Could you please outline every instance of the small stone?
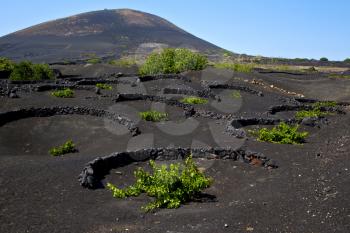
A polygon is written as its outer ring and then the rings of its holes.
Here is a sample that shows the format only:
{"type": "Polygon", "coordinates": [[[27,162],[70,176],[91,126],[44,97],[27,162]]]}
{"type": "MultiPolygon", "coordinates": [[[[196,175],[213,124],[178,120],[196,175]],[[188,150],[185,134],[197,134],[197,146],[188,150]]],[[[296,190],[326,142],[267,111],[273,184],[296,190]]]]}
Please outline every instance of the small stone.
{"type": "Polygon", "coordinates": [[[102,94],[101,93],[101,89],[99,87],[95,87],[95,93],[98,95],[102,94]]]}
{"type": "Polygon", "coordinates": [[[224,224],[225,229],[226,228],[230,226],[228,224],[224,224]]]}
{"type": "Polygon", "coordinates": [[[219,102],[221,102],[221,100],[220,96],[215,96],[215,99],[219,102]]]}
{"type": "Polygon", "coordinates": [[[16,93],[15,91],[11,91],[10,95],[9,93],[9,98],[19,98],[19,97],[16,93]]]}

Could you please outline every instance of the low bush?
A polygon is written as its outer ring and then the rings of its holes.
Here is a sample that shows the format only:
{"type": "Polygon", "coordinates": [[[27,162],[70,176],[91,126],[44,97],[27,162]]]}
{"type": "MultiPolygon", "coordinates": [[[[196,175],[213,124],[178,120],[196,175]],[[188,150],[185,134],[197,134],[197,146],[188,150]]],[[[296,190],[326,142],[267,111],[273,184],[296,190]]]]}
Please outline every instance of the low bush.
{"type": "Polygon", "coordinates": [[[23,61],[19,63],[14,65],[13,69],[10,76],[10,80],[17,81],[24,81],[43,80],[47,80],[52,79],[54,78],[54,74],[52,69],[46,64],[34,64],[28,61],[23,61]]]}
{"type": "Polygon", "coordinates": [[[319,61],[325,62],[329,61],[328,58],[324,57],[323,57],[319,59],[321,60],[319,61]]]}
{"type": "Polygon", "coordinates": [[[58,90],[51,93],[52,95],[53,96],[61,98],[73,98],[74,96],[74,91],[69,88],[66,88],[62,90],[58,90]]]}
{"type": "Polygon", "coordinates": [[[298,132],[298,130],[299,126],[297,125],[292,126],[287,124],[283,122],[282,122],[277,126],[276,126],[271,129],[263,128],[261,129],[256,131],[252,130],[249,132],[256,136],[259,141],[263,141],[267,142],[285,144],[300,144],[304,142],[306,137],[308,136],[308,132],[298,132]]]}
{"type": "Polygon", "coordinates": [[[313,104],[312,105],[312,109],[308,110],[303,110],[296,112],[296,116],[295,114],[296,119],[303,120],[301,119],[308,118],[316,118],[325,116],[330,114],[330,112],[326,110],[322,109],[324,108],[331,107],[336,107],[337,105],[337,103],[333,101],[325,101],[321,102],[317,102],[313,104]]]}
{"type": "Polygon", "coordinates": [[[66,142],[61,146],[55,147],[49,150],[49,153],[53,156],[61,156],[65,154],[72,153],[76,152],[75,146],[72,140],[69,140],[66,142]]]}
{"type": "Polygon", "coordinates": [[[152,159],[149,164],[152,170],[152,174],[140,168],[133,173],[136,179],[135,184],[124,189],[120,189],[111,183],[107,183],[107,188],[112,191],[114,198],[125,198],[131,196],[138,196],[142,193],[146,193],[149,197],[155,197],[154,201],[142,207],[146,211],[150,211],[159,208],[178,208],[182,204],[192,200],[192,199],[204,189],[210,186],[212,182],[212,179],[207,177],[201,172],[200,172],[190,156],[185,161],[183,165],[179,163],[167,165],[157,165],[152,159]]]}
{"type": "Polygon", "coordinates": [[[154,53],[150,54],[143,65],[141,66],[139,71],[140,75],[151,75],[160,74],[179,73],[184,71],[193,70],[202,70],[207,66],[208,62],[207,58],[201,54],[190,51],[191,50],[181,48],[181,49],[168,48],[159,53],[154,53]]]}
{"type": "Polygon", "coordinates": [[[91,58],[86,61],[87,63],[92,64],[96,64],[101,63],[101,59],[96,57],[95,58],[91,58]]]}
{"type": "Polygon", "coordinates": [[[6,58],[2,57],[0,57],[0,72],[12,72],[13,69],[15,64],[10,60],[6,58]]]}
{"type": "Polygon", "coordinates": [[[319,109],[323,107],[336,107],[337,105],[338,104],[334,101],[319,101],[321,102],[317,102],[312,105],[314,107],[312,108],[319,109]]]}
{"type": "Polygon", "coordinates": [[[111,90],[114,88],[112,86],[107,84],[102,83],[98,83],[97,82],[96,87],[106,90],[111,90]]]}
{"type": "Polygon", "coordinates": [[[218,63],[214,64],[214,67],[224,69],[230,69],[236,72],[248,73],[252,72],[255,66],[252,64],[248,64],[230,63],[218,63]]]}
{"type": "Polygon", "coordinates": [[[204,104],[208,103],[208,100],[204,98],[196,97],[186,97],[182,99],[181,98],[180,102],[190,104],[204,104]]]}
{"type": "Polygon", "coordinates": [[[343,62],[350,63],[350,58],[347,58],[343,60],[345,61],[343,62]]]}
{"type": "Polygon", "coordinates": [[[306,110],[298,111],[295,116],[297,118],[295,119],[301,120],[305,118],[316,118],[324,116],[330,114],[327,112],[322,112],[321,110],[317,109],[312,109],[310,110],[306,110]]]}
{"type": "Polygon", "coordinates": [[[139,114],[142,119],[148,121],[158,122],[160,121],[167,120],[169,114],[155,111],[146,111],[144,112],[140,112],[139,114]]]}

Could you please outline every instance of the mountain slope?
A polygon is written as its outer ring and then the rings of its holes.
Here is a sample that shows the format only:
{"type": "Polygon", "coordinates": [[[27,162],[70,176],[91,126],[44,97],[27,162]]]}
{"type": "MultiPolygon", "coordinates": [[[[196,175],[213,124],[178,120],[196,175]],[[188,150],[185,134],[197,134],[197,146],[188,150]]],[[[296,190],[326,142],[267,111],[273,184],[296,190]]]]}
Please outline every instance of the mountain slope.
{"type": "Polygon", "coordinates": [[[17,60],[27,59],[35,61],[55,62],[56,61],[76,59],[82,59],[88,55],[85,54],[95,54],[98,56],[104,56],[119,57],[126,54],[146,55],[154,49],[166,47],[185,47],[205,53],[210,54],[217,54],[223,51],[222,49],[191,34],[181,29],[164,19],[154,15],[138,11],[126,9],[121,9],[117,10],[105,10],[90,12],[51,21],[36,25],[13,33],[0,38],[0,56],[5,56],[17,60]]]}

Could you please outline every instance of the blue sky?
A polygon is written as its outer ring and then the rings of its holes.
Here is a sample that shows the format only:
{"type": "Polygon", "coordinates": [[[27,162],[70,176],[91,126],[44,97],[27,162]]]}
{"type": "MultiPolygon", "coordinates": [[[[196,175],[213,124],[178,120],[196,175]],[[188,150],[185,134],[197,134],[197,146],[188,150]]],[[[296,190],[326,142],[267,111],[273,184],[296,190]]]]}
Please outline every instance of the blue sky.
{"type": "Polygon", "coordinates": [[[180,27],[197,36],[234,52],[258,55],[295,58],[295,57],[318,58],[325,56],[333,60],[342,60],[350,56],[350,0],[217,0],[213,1],[205,0],[117,0],[61,0],[57,1],[39,0],[1,0],[0,29],[0,36],[46,21],[88,11],[104,9],[130,8],[155,14],[167,19],[180,27]]]}

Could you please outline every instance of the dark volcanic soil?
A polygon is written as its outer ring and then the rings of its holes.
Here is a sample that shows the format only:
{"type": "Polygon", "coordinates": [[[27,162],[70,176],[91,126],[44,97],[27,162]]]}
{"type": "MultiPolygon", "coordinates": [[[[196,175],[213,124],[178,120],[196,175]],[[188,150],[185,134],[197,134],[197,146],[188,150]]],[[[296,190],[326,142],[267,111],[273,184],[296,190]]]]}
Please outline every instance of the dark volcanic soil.
{"type": "MultiPolygon", "coordinates": [[[[142,133],[133,137],[126,127],[103,116],[71,114],[46,117],[32,117],[4,123],[0,127],[0,233],[23,232],[72,232],[76,233],[119,232],[158,232],[177,233],[198,232],[202,233],[229,232],[343,233],[350,232],[350,181],[349,177],[350,167],[350,122],[349,107],[345,102],[341,109],[346,113],[327,116],[328,123],[313,127],[302,125],[301,129],[311,132],[304,145],[284,145],[258,142],[252,137],[239,139],[224,132],[229,120],[238,117],[252,117],[286,119],[293,116],[293,112],[268,113],[270,106],[303,104],[295,99],[303,95],[305,99],[332,100],[350,102],[350,80],[330,79],[320,74],[291,75],[262,74],[256,73],[244,74],[212,69],[199,72],[190,72],[183,75],[192,81],[167,78],[144,82],[137,82],[137,77],[114,78],[125,82],[112,84],[113,90],[109,91],[103,90],[101,95],[96,94],[92,85],[75,85],[75,99],[59,99],[51,96],[49,91],[36,92],[33,86],[41,84],[18,85],[18,99],[0,96],[0,114],[13,110],[32,107],[75,106],[101,109],[118,114],[133,121],[142,133]],[[114,152],[132,151],[145,148],[178,146],[197,148],[217,147],[226,148],[244,148],[261,153],[276,162],[279,168],[271,169],[239,161],[196,159],[196,163],[210,176],[214,178],[214,184],[204,192],[203,198],[182,206],[178,209],[162,209],[152,213],[145,213],[139,208],[151,200],[145,196],[121,200],[113,198],[107,189],[90,190],[82,187],[77,178],[86,163],[100,156],[108,155],[114,152]],[[200,92],[209,84],[228,84],[231,88],[212,88],[211,92],[220,97],[221,102],[209,97],[209,104],[193,106],[197,114],[186,117],[182,106],[171,106],[163,102],[144,100],[117,101],[117,93],[137,93],[160,96],[167,98],[180,98],[185,94],[163,94],[163,88],[177,88],[200,92]],[[72,138],[80,152],[57,157],[49,156],[48,151],[51,147],[59,145],[72,138]],[[137,112],[151,109],[168,112],[170,121],[155,123],[142,121],[137,112]],[[239,90],[240,97],[231,96],[235,89],[239,90]]],[[[111,170],[102,183],[111,182],[123,187],[134,182],[133,171],[138,167],[147,167],[147,162],[140,162],[111,170]]],[[[75,72],[78,67],[66,66],[65,72],[75,72]]],[[[94,75],[103,75],[102,69],[94,75]]],[[[98,78],[91,74],[90,79],[98,78]]],[[[6,84],[1,84],[4,89],[6,84]]]]}

